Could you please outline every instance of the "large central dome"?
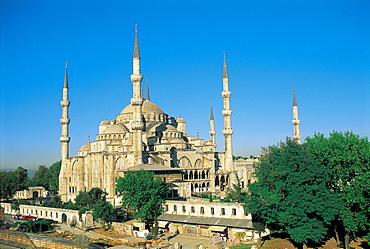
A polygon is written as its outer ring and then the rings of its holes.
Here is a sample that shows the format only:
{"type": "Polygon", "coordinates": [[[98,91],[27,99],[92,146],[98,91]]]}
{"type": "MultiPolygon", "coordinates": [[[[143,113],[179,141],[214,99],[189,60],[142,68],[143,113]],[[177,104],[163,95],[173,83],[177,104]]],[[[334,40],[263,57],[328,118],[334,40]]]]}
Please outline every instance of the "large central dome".
{"type": "MultiPolygon", "coordinates": [[[[147,100],[146,99],[143,103],[142,108],[142,113],[153,113],[164,114],[164,113],[160,107],[159,107],[155,104],[147,100]]],[[[121,112],[121,114],[124,114],[133,113],[133,108],[132,104],[130,104],[124,108],[121,112]]]]}

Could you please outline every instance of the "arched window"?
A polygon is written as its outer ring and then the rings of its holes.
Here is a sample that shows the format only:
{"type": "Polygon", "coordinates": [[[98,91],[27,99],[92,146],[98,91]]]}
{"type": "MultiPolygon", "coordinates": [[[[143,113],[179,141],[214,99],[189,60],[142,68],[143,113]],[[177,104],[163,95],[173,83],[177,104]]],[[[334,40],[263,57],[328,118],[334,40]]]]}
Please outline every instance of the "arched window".
{"type": "Polygon", "coordinates": [[[191,163],[189,159],[186,157],[182,157],[179,161],[179,165],[181,168],[190,167],[191,167],[191,163]]]}
{"type": "Polygon", "coordinates": [[[189,176],[190,181],[192,179],[194,179],[193,171],[190,171],[189,176]]]}
{"type": "Polygon", "coordinates": [[[195,167],[203,167],[203,161],[202,163],[201,159],[197,159],[195,163],[195,167]]]}
{"type": "Polygon", "coordinates": [[[219,176],[216,176],[215,181],[215,186],[219,186],[220,184],[219,180],[219,176]]]}

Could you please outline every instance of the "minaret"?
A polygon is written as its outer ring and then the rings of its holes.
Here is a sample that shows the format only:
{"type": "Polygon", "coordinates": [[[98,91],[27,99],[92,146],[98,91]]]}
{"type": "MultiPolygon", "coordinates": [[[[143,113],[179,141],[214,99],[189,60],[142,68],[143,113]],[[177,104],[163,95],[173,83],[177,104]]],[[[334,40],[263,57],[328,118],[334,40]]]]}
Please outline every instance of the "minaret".
{"type": "Polygon", "coordinates": [[[229,90],[229,81],[226,62],[226,55],[224,52],[224,57],[223,78],[223,90],[222,94],[224,109],[222,112],[222,114],[224,118],[224,128],[223,132],[225,141],[225,169],[230,171],[233,170],[233,160],[232,141],[232,137],[233,131],[231,127],[231,119],[232,111],[230,108],[230,99],[231,93],[229,90]]]}
{"type": "Polygon", "coordinates": [[[133,107],[133,116],[131,126],[133,133],[133,141],[134,161],[134,165],[138,165],[143,163],[142,158],[142,130],[144,126],[142,119],[142,111],[143,99],[141,89],[141,84],[143,77],[140,73],[140,54],[138,40],[138,36],[137,25],[135,25],[135,40],[134,44],[133,65],[133,73],[130,78],[133,84],[133,96],[131,99],[131,103],[133,107]]]}
{"type": "Polygon", "coordinates": [[[302,136],[300,134],[300,120],[298,117],[298,107],[296,98],[296,94],[294,90],[294,85],[293,87],[293,118],[292,122],[294,130],[293,140],[294,139],[299,145],[301,142],[301,138],[302,136]]]}
{"type": "Polygon", "coordinates": [[[69,126],[70,120],[68,117],[68,108],[70,104],[70,102],[68,99],[68,65],[66,61],[65,70],[64,81],[63,94],[63,98],[61,102],[60,103],[62,107],[62,117],[60,120],[62,131],[61,138],[60,136],[61,146],[61,159],[63,160],[69,157],[69,144],[70,140],[69,133],[69,126]]]}
{"type": "Polygon", "coordinates": [[[148,82],[148,78],[146,78],[146,96],[145,100],[151,101],[150,100],[149,89],[148,82]]]}
{"type": "Polygon", "coordinates": [[[215,128],[215,124],[214,115],[212,107],[212,102],[210,105],[210,132],[209,130],[210,138],[211,140],[213,145],[216,145],[216,139],[215,137],[216,133],[215,128]]]}

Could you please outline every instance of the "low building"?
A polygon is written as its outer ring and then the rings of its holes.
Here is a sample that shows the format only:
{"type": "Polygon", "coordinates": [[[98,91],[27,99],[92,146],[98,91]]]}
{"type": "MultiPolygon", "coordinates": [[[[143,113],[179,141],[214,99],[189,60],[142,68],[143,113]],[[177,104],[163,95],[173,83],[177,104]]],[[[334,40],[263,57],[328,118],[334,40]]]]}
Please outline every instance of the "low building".
{"type": "Polygon", "coordinates": [[[54,195],[54,191],[51,191],[45,190],[45,188],[41,186],[37,186],[35,187],[28,187],[28,189],[17,191],[16,192],[13,197],[13,199],[35,199],[41,197],[46,198],[50,197],[54,195]]]}
{"type": "Polygon", "coordinates": [[[246,234],[246,239],[249,240],[258,239],[259,235],[254,232],[253,228],[251,215],[246,213],[242,203],[227,203],[216,200],[211,202],[207,199],[199,198],[187,198],[187,201],[181,201],[167,200],[165,204],[165,212],[158,218],[159,222],[159,227],[166,232],[203,236],[208,236],[219,235],[219,236],[229,240],[234,240],[234,234],[237,232],[242,232],[246,234]]]}

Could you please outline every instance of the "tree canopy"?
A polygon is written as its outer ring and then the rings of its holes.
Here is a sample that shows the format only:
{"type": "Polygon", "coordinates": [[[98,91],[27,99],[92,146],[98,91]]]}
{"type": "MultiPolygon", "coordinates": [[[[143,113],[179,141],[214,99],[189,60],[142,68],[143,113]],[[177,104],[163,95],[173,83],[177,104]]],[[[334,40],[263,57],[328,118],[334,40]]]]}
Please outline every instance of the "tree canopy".
{"type": "Polygon", "coordinates": [[[243,188],[241,183],[241,179],[237,172],[234,172],[235,179],[235,183],[233,183],[231,187],[229,187],[226,191],[226,198],[231,201],[235,201],[239,203],[244,203],[247,193],[243,191],[243,188]]]}
{"type": "Polygon", "coordinates": [[[86,207],[91,208],[99,201],[103,200],[105,196],[106,193],[102,190],[99,188],[93,188],[88,191],[89,192],[84,192],[80,191],[78,195],[76,196],[75,200],[75,204],[80,207],[86,207]]]}
{"type": "Polygon", "coordinates": [[[122,198],[122,207],[128,208],[132,211],[135,218],[140,220],[147,221],[153,220],[157,223],[157,217],[164,212],[163,211],[164,196],[169,193],[169,187],[160,177],[156,177],[153,172],[141,170],[139,171],[129,171],[125,173],[124,177],[117,179],[116,188],[122,198]]]}
{"type": "Polygon", "coordinates": [[[57,161],[51,166],[49,168],[44,165],[40,165],[37,170],[34,174],[31,180],[30,185],[31,186],[42,186],[47,190],[58,190],[59,186],[59,175],[61,166],[61,162],[57,161]]]}
{"type": "Polygon", "coordinates": [[[328,188],[330,181],[330,175],[328,169],[318,162],[305,150],[303,146],[288,138],[286,141],[274,146],[270,146],[265,150],[260,162],[255,165],[255,174],[257,181],[248,185],[250,193],[246,200],[246,208],[252,215],[257,216],[259,221],[267,225],[270,229],[274,230],[283,229],[288,233],[293,241],[304,244],[310,241],[316,242],[324,238],[327,233],[328,226],[340,209],[341,203],[337,195],[332,193],[328,188]]]}
{"type": "Polygon", "coordinates": [[[23,167],[18,167],[15,171],[1,172],[0,173],[0,198],[9,200],[8,199],[12,198],[16,191],[24,189],[28,187],[29,177],[28,179],[27,173],[27,169],[21,168],[23,167]]]}
{"type": "Polygon", "coordinates": [[[94,220],[99,220],[105,224],[108,224],[109,227],[110,221],[111,221],[114,214],[115,214],[115,210],[113,206],[108,202],[102,200],[98,200],[100,201],[97,201],[93,208],[93,216],[94,220]]]}
{"type": "Polygon", "coordinates": [[[350,232],[365,232],[369,230],[370,226],[370,144],[367,137],[361,137],[350,132],[332,132],[327,139],[324,135],[319,133],[307,138],[305,145],[308,151],[316,160],[329,169],[331,178],[330,185],[330,189],[339,195],[344,205],[339,214],[339,225],[342,226],[346,233],[345,240],[345,245],[348,249],[349,235],[350,232]]]}

